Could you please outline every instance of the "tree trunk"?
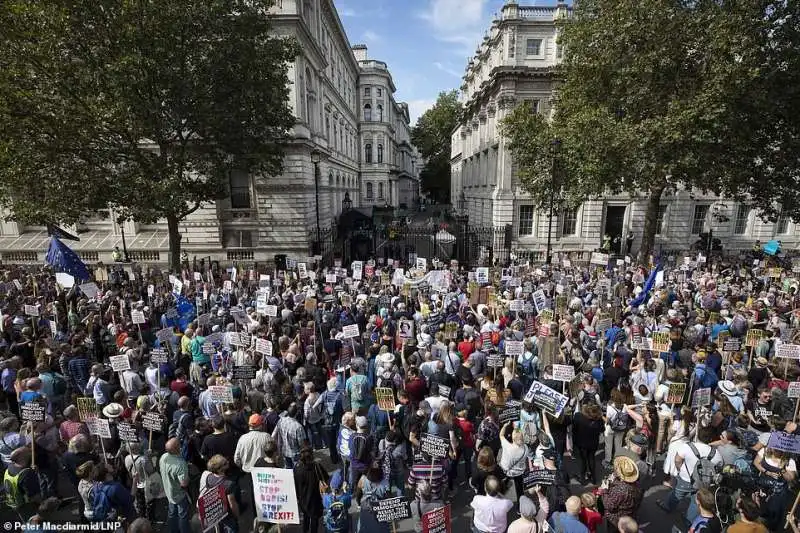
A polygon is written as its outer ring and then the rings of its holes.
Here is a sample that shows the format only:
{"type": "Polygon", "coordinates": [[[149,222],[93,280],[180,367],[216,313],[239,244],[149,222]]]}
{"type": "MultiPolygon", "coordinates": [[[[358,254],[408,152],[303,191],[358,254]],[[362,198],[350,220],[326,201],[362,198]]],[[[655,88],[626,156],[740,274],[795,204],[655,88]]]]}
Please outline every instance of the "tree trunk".
{"type": "Polygon", "coordinates": [[[643,263],[647,261],[648,257],[654,250],[655,237],[658,229],[656,226],[661,196],[665,188],[664,184],[651,187],[649,194],[641,244],[638,256],[639,261],[643,263]]]}
{"type": "Polygon", "coordinates": [[[168,215],[167,218],[169,241],[169,265],[171,270],[176,273],[181,272],[181,239],[182,237],[179,230],[179,219],[173,215],[168,215]]]}

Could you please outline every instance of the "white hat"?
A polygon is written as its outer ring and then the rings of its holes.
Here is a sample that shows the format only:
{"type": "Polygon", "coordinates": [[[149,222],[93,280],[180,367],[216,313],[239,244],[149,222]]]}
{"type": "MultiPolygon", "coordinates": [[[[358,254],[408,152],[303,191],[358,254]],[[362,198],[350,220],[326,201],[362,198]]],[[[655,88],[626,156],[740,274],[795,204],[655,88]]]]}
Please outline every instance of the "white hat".
{"type": "Polygon", "coordinates": [[[718,386],[721,392],[727,396],[734,396],[739,395],[733,382],[728,380],[723,380],[718,383],[718,386]]]}

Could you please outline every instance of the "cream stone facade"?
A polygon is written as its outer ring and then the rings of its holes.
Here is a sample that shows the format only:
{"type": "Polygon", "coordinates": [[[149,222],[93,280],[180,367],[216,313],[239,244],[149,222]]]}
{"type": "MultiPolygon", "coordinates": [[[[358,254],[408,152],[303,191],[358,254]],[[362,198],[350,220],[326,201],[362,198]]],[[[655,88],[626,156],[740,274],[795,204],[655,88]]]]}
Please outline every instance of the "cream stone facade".
{"type": "MultiPolygon", "coordinates": [[[[387,205],[410,208],[418,201],[420,156],[410,143],[410,121],[407,105],[394,99],[395,87],[386,63],[368,59],[366,46],[351,46],[332,0],[282,0],[275,5],[273,25],[276,34],[294,37],[300,45],[300,54],[289,68],[290,90],[289,104],[297,120],[285,153],[283,173],[279,177],[233,173],[230,178],[230,197],[203,205],[180,225],[182,249],[192,258],[207,258],[225,263],[236,261],[269,263],[277,253],[304,259],[312,254],[318,209],[321,228],[328,228],[342,212],[342,203],[347,195],[355,209],[387,205]],[[366,159],[366,144],[372,144],[371,162],[366,159]],[[364,116],[367,103],[373,108],[371,116],[364,116]],[[313,160],[319,158],[317,175],[313,160]]],[[[130,220],[121,226],[114,222],[113,213],[104,212],[66,229],[80,235],[80,242],[69,243],[85,260],[110,262],[114,246],[123,247],[123,233],[131,260],[149,263],[166,263],[169,257],[166,221],[147,226],[130,220]]],[[[45,256],[48,237],[45,227],[19,225],[15,222],[0,222],[0,257],[4,263],[41,262],[45,256]]]]}
{"type": "MultiPolygon", "coordinates": [[[[463,121],[452,133],[451,171],[451,197],[454,205],[466,211],[471,225],[501,227],[512,226],[513,241],[512,248],[518,255],[540,259],[544,257],[550,223],[554,251],[584,254],[601,247],[604,234],[621,236],[620,244],[630,231],[634,236],[633,252],[637,251],[641,239],[646,207],[645,198],[624,194],[592,199],[576,209],[557,210],[551,220],[547,210],[537,210],[515,176],[515,166],[506,141],[499,132],[499,123],[518,105],[527,101],[540,113],[552,113],[552,96],[558,84],[553,68],[562,60],[563,51],[558,42],[557,19],[571,16],[571,8],[563,1],[552,7],[522,6],[513,0],[508,0],[492,24],[466,68],[460,95],[465,111],[463,121]]],[[[655,250],[682,251],[699,239],[699,234],[712,229],[714,237],[721,238],[725,250],[749,249],[756,240],[779,239],[787,250],[800,247],[800,234],[796,225],[785,217],[773,223],[761,221],[755,210],[731,201],[694,191],[680,190],[662,197],[655,250]]]]}

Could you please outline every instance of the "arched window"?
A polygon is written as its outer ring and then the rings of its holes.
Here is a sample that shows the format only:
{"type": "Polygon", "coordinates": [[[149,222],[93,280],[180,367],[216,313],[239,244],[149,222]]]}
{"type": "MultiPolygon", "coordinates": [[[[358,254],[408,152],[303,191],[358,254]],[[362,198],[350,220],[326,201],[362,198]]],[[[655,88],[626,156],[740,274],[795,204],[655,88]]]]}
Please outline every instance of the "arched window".
{"type": "Polygon", "coordinates": [[[378,143],[377,148],[377,162],[382,164],[384,155],[383,150],[383,145],[378,143]]]}
{"type": "Polygon", "coordinates": [[[379,104],[378,106],[377,104],[377,121],[383,122],[383,106],[379,104]]]}
{"type": "Polygon", "coordinates": [[[369,104],[365,104],[364,107],[364,120],[366,121],[370,121],[372,120],[371,105],[369,104]]]}
{"type": "Polygon", "coordinates": [[[368,142],[365,146],[365,162],[370,163],[372,163],[372,144],[368,142]]]}
{"type": "Polygon", "coordinates": [[[369,181],[366,185],[366,198],[369,199],[373,199],[373,184],[369,181]]]}
{"type": "Polygon", "coordinates": [[[383,199],[384,197],[384,185],[383,183],[379,183],[378,186],[378,199],[383,199]]]}

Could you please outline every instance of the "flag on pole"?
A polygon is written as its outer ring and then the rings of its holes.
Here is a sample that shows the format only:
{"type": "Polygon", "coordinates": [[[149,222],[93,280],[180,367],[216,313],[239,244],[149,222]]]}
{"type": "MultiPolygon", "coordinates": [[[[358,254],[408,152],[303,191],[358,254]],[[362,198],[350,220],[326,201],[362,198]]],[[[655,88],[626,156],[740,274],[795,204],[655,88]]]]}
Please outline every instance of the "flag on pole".
{"type": "Polygon", "coordinates": [[[51,237],[49,248],[46,257],[46,263],[54,267],[57,272],[64,272],[69,274],[78,280],[82,281],[91,279],[89,273],[88,269],[78,255],[70,248],[63,243],[56,237],[51,237]]]}
{"type": "Polygon", "coordinates": [[[649,293],[655,284],[658,273],[661,269],[661,265],[660,263],[654,267],[649,276],[642,291],[640,293],[634,300],[630,302],[630,307],[633,308],[637,307],[645,303],[647,300],[649,293]]]}

